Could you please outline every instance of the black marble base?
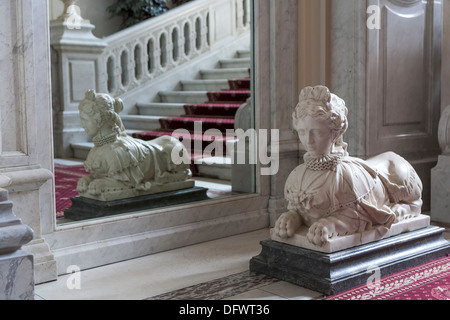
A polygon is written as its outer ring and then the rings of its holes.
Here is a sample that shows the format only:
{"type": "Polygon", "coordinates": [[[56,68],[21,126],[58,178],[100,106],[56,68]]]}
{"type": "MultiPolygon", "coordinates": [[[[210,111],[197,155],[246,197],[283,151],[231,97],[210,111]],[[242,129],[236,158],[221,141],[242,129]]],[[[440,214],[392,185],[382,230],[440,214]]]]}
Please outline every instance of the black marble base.
{"type": "Polygon", "coordinates": [[[382,277],[407,269],[450,254],[450,242],[443,238],[444,229],[434,226],[430,227],[357,247],[330,254],[321,253],[269,240],[261,242],[262,248],[261,254],[251,259],[250,264],[250,271],[262,273],[327,295],[333,295],[366,283],[373,274],[374,267],[378,267],[382,277]]]}
{"type": "Polygon", "coordinates": [[[138,211],[158,208],[205,200],[209,199],[207,195],[208,188],[195,187],[193,188],[143,196],[126,199],[111,201],[100,201],[78,196],[71,199],[73,205],[64,212],[64,217],[67,219],[77,221],[103,217],[138,211]]]}

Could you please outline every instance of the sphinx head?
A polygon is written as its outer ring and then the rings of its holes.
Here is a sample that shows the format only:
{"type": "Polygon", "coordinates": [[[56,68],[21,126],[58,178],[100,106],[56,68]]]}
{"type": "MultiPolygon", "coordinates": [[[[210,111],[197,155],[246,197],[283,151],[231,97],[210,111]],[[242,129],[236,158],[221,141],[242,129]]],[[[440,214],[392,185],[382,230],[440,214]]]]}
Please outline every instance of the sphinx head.
{"type": "Polygon", "coordinates": [[[299,98],[299,102],[293,114],[294,125],[299,135],[300,140],[305,148],[311,156],[320,156],[338,152],[347,157],[347,145],[343,140],[343,136],[348,127],[348,122],[347,118],[348,112],[344,101],[337,96],[331,93],[327,87],[320,86],[314,87],[307,87],[302,90],[299,98]]]}

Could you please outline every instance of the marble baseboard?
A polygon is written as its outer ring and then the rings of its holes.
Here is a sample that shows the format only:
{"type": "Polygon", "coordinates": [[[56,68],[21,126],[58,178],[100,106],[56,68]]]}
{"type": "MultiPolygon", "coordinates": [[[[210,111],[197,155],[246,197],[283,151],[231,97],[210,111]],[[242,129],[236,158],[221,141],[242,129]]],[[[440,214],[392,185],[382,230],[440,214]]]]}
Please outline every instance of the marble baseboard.
{"type": "Polygon", "coordinates": [[[19,250],[14,253],[0,256],[0,300],[34,300],[34,274],[33,257],[32,255],[21,250],[19,250]]]}
{"type": "MultiPolygon", "coordinates": [[[[264,211],[255,211],[229,215],[230,212],[220,214],[213,219],[214,211],[208,210],[211,219],[201,221],[200,209],[195,213],[182,210],[173,218],[178,220],[178,226],[166,227],[160,226],[162,220],[167,224],[173,224],[170,215],[166,212],[160,215],[127,217],[136,232],[138,227],[145,225],[154,226],[151,230],[134,234],[130,236],[118,236],[111,238],[113,232],[117,233],[112,225],[113,221],[110,221],[110,230],[106,229],[108,238],[104,240],[92,240],[81,245],[76,244],[70,247],[54,248],[53,250],[60,274],[64,274],[69,265],[77,265],[82,270],[145,256],[174,249],[240,234],[262,229],[268,227],[268,214],[264,211]],[[198,220],[183,224],[179,224],[182,221],[194,219],[198,220]]],[[[73,231],[68,224],[68,229],[64,231],[71,235],[73,231]]],[[[86,226],[85,230],[91,236],[92,229],[86,226]]],[[[121,219],[117,215],[114,219],[121,219]]]]}

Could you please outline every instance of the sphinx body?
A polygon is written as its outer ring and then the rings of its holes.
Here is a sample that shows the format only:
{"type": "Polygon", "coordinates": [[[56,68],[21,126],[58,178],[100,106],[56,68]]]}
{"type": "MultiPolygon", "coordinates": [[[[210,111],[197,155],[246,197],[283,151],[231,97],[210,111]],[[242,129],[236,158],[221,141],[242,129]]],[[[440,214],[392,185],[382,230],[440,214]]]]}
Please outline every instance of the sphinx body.
{"type": "Polygon", "coordinates": [[[82,195],[93,198],[104,193],[109,194],[114,193],[118,194],[125,191],[131,191],[136,195],[148,194],[152,189],[156,190],[161,186],[174,183],[183,182],[192,176],[190,169],[187,165],[175,165],[171,160],[172,151],[176,149],[183,150],[182,144],[176,139],[167,135],[149,142],[143,141],[126,135],[117,137],[114,142],[98,145],[91,149],[85,162],[85,170],[91,174],[81,179],[78,185],[78,190],[82,195]]]}
{"type": "Polygon", "coordinates": [[[313,244],[322,245],[332,238],[352,234],[359,233],[376,228],[380,238],[391,228],[392,224],[417,216],[421,213],[421,201],[422,184],[417,174],[408,162],[396,154],[389,152],[365,161],[357,158],[332,155],[325,158],[305,157],[305,163],[296,168],[290,175],[285,185],[285,196],[288,201],[288,211],[297,213],[301,218],[302,225],[309,227],[307,238],[313,244]]]}
{"type": "Polygon", "coordinates": [[[81,123],[87,134],[93,137],[94,146],[90,151],[85,162],[85,168],[90,174],[80,179],[76,190],[84,197],[104,201],[116,200],[151,194],[191,188],[196,184],[190,179],[192,175],[189,165],[189,156],[186,149],[178,139],[170,136],[163,136],[151,141],[145,141],[131,137],[126,132],[118,113],[123,110],[123,102],[119,99],[115,99],[105,94],[99,94],[92,90],[86,92],[86,98],[79,106],[81,123]],[[183,159],[180,164],[172,162],[172,154],[176,154],[177,160],[183,159]]]}

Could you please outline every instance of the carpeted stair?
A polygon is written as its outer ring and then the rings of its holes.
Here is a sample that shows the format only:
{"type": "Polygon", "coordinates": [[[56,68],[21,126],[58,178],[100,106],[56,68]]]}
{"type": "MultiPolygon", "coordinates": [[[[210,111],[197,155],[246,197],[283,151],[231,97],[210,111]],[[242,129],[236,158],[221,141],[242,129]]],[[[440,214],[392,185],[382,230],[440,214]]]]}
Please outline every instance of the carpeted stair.
{"type": "MultiPolygon", "coordinates": [[[[225,156],[227,144],[235,140],[233,136],[227,136],[227,130],[234,130],[235,116],[239,108],[251,96],[250,67],[250,51],[237,51],[235,58],[218,61],[217,68],[211,69],[203,69],[199,71],[198,79],[182,80],[179,86],[180,90],[159,92],[159,101],[147,103],[136,103],[138,114],[121,116],[124,125],[132,136],[144,140],[151,140],[164,135],[172,135],[175,130],[184,129],[188,131],[180,136],[180,141],[187,138],[191,139],[191,149],[193,163],[192,167],[195,175],[204,176],[226,180],[231,180],[231,160],[226,157],[204,158],[203,150],[214,141],[219,141],[223,143],[223,149],[225,156]],[[206,130],[215,129],[212,134],[206,130]],[[201,126],[201,132],[196,131],[201,126]]],[[[84,159],[93,144],[89,143],[72,144],[76,157],[84,159]]]]}

